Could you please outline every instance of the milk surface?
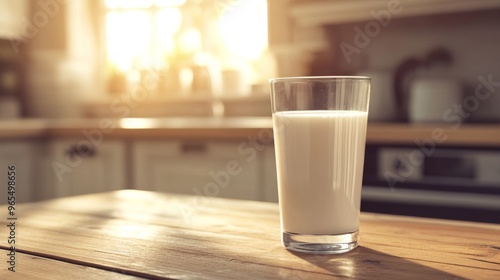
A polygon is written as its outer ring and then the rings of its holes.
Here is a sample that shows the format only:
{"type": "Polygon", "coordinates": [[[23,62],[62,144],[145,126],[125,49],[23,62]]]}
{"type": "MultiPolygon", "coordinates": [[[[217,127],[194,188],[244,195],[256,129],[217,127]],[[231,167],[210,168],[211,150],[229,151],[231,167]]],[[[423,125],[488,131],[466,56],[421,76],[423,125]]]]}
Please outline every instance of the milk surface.
{"type": "Polygon", "coordinates": [[[276,151],[280,210],[282,231],[303,234],[342,234],[357,231],[359,226],[359,214],[362,178],[367,124],[367,113],[358,111],[291,111],[273,113],[275,145],[276,151]]]}

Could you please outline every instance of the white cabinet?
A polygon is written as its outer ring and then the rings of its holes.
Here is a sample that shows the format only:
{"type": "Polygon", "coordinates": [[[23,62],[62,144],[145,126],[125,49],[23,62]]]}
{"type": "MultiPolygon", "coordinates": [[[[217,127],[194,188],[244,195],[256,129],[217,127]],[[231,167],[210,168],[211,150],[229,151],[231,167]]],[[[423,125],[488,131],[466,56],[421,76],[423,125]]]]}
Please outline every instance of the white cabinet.
{"type": "Polygon", "coordinates": [[[93,145],[88,141],[80,139],[64,139],[60,140],[51,140],[46,144],[47,146],[44,165],[48,183],[43,191],[45,199],[49,198],[92,193],[102,192],[116,190],[126,188],[126,145],[124,141],[105,140],[100,143],[93,145]]]}
{"type": "Polygon", "coordinates": [[[133,144],[132,151],[133,173],[133,188],[157,191],[179,193],[195,195],[256,200],[262,200],[264,196],[260,184],[261,180],[260,175],[262,158],[260,153],[244,142],[238,142],[222,141],[218,142],[202,141],[189,142],[177,141],[140,141],[133,144]]]}
{"type": "Polygon", "coordinates": [[[93,144],[84,138],[54,138],[17,141],[0,141],[0,203],[6,203],[7,166],[15,164],[17,172],[16,185],[17,202],[26,202],[130,188],[204,196],[267,201],[277,201],[276,172],[273,144],[265,145],[261,142],[246,140],[223,141],[207,140],[188,141],[174,140],[161,141],[143,140],[132,141],[107,139],[93,144]]]}
{"type": "Polygon", "coordinates": [[[28,202],[36,200],[36,193],[35,182],[38,182],[36,172],[36,163],[38,151],[38,146],[35,142],[29,141],[0,141],[0,204],[4,204],[7,202],[8,168],[10,166],[15,166],[15,194],[17,203],[28,202]]]}

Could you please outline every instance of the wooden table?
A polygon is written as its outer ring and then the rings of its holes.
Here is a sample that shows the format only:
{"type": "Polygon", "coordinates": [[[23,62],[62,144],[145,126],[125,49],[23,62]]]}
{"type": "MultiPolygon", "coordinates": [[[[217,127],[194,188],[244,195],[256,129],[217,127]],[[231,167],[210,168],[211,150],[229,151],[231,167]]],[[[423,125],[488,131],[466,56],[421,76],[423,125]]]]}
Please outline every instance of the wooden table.
{"type": "MultiPolygon", "coordinates": [[[[0,279],[238,279],[330,279],[334,278],[375,279],[500,279],[500,225],[460,222],[363,213],[361,219],[360,246],[350,253],[339,255],[310,255],[289,252],[280,245],[278,204],[258,202],[163,194],[131,190],[66,198],[16,206],[16,239],[15,273],[7,270],[8,234],[3,223],[1,228],[0,279]]],[[[7,223],[7,205],[1,205],[2,222],[7,223]]]]}

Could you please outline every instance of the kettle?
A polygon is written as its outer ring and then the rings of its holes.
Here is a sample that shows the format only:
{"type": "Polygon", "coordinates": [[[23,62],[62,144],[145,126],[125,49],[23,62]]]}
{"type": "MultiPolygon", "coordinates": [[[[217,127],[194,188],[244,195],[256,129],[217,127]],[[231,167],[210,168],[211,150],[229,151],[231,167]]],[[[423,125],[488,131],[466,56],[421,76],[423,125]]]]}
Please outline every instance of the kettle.
{"type": "Polygon", "coordinates": [[[398,110],[399,119],[403,121],[418,122],[438,122],[443,121],[443,114],[455,104],[461,102],[463,89],[460,81],[449,74],[453,58],[450,52],[442,47],[431,50],[424,58],[412,57],[403,62],[396,70],[394,78],[394,88],[395,98],[398,110]]]}
{"type": "Polygon", "coordinates": [[[454,104],[459,104],[462,99],[462,85],[457,79],[442,77],[421,77],[414,79],[410,86],[409,107],[409,121],[416,123],[443,122],[444,120],[443,114],[452,109],[454,104]]]}

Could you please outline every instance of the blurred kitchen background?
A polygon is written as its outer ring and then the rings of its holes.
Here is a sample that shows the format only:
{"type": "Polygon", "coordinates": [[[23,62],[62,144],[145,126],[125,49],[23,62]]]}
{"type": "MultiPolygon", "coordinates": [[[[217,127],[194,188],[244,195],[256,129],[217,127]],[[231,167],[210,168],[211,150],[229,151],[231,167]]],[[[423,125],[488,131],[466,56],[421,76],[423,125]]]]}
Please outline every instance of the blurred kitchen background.
{"type": "MultiPolygon", "coordinates": [[[[500,62],[500,0],[429,0],[415,1],[397,0],[315,1],[293,0],[0,0],[0,168],[15,163],[19,170],[19,201],[33,201],[57,197],[128,188],[267,201],[277,201],[274,148],[269,137],[271,111],[267,82],[271,77],[309,75],[363,75],[372,77],[372,84],[362,209],[366,211],[492,222],[500,222],[500,62]],[[221,187],[222,173],[231,159],[241,163],[241,173],[229,179],[228,186],[221,187]],[[104,130],[103,120],[113,124],[113,131],[104,130]],[[209,183],[220,184],[214,189],[206,188],[209,183]]],[[[5,172],[1,172],[0,183],[6,182],[5,172]]]]}

